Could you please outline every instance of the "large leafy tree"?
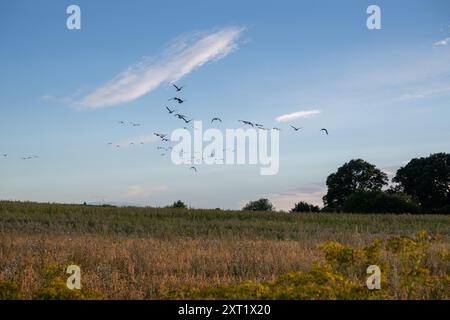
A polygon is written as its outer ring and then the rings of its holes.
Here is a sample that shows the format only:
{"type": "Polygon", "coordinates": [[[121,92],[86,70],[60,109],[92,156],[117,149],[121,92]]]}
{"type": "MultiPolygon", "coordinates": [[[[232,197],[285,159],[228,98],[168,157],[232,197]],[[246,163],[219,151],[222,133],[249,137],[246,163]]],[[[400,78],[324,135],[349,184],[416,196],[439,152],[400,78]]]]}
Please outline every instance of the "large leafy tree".
{"type": "Polygon", "coordinates": [[[412,196],[419,202],[423,209],[428,210],[437,209],[450,205],[450,154],[442,153],[438,153],[425,157],[412,159],[407,165],[398,170],[393,180],[394,182],[398,183],[398,189],[412,196]]]}
{"type": "Polygon", "coordinates": [[[330,174],[327,179],[326,184],[328,188],[327,194],[323,198],[324,203],[328,210],[331,208],[335,210],[341,210],[344,203],[350,195],[357,191],[374,191],[381,190],[383,186],[387,185],[388,179],[387,175],[371,164],[361,159],[357,159],[349,161],[339,168],[336,173],[330,174]]]}

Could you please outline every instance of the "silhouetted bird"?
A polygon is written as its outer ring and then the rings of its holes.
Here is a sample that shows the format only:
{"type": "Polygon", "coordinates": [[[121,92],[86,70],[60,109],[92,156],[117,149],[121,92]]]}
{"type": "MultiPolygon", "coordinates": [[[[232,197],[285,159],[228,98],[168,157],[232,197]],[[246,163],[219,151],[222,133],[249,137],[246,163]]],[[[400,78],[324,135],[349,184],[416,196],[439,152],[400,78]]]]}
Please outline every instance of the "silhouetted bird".
{"type": "Polygon", "coordinates": [[[296,131],[300,130],[301,129],[303,128],[301,127],[296,127],[291,125],[292,128],[296,131]]]}
{"type": "Polygon", "coordinates": [[[166,137],[168,135],[166,134],[158,133],[154,133],[154,135],[162,139],[166,137]]]}
{"type": "Polygon", "coordinates": [[[186,100],[180,99],[182,98],[174,97],[168,100],[169,101],[174,100],[178,102],[180,104],[184,103],[186,100]]]}
{"type": "Polygon", "coordinates": [[[168,110],[169,114],[171,114],[175,112],[177,110],[173,109],[171,110],[170,108],[166,106],[165,108],[168,110]]]}
{"type": "Polygon", "coordinates": [[[7,157],[9,155],[7,154],[3,154],[3,157],[7,157]]]}
{"type": "Polygon", "coordinates": [[[214,121],[218,121],[222,123],[222,120],[220,118],[216,117],[212,119],[211,122],[212,124],[214,121]]]}
{"type": "Polygon", "coordinates": [[[186,116],[182,114],[178,114],[178,113],[173,116],[175,116],[179,118],[180,119],[185,119],[186,116]]]}
{"type": "Polygon", "coordinates": [[[254,127],[254,124],[251,122],[242,120],[238,120],[238,121],[243,123],[247,125],[249,125],[253,127],[254,127]]]}
{"type": "Polygon", "coordinates": [[[184,86],[178,87],[177,85],[173,84],[173,85],[178,93],[179,92],[186,86],[184,86]]]}
{"type": "Polygon", "coordinates": [[[281,129],[277,127],[273,127],[273,130],[280,131],[281,131],[281,129]]]}
{"type": "Polygon", "coordinates": [[[197,172],[197,168],[193,166],[189,168],[192,169],[196,172],[197,172]]]}
{"type": "Polygon", "coordinates": [[[324,128],[323,128],[319,130],[322,131],[324,131],[328,136],[328,130],[324,128]]]}

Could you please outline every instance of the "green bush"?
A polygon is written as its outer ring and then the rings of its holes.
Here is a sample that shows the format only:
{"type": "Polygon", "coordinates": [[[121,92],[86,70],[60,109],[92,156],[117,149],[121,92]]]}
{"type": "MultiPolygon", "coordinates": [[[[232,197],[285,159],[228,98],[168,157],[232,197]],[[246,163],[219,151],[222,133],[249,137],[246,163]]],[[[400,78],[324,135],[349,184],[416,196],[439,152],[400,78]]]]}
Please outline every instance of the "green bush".
{"type": "Polygon", "coordinates": [[[446,205],[446,206],[433,210],[433,213],[438,214],[450,214],[450,205],[446,205]]]}
{"type": "Polygon", "coordinates": [[[273,205],[272,204],[269,200],[265,198],[262,198],[256,201],[252,201],[248,203],[244,206],[242,210],[247,211],[273,211],[274,209],[273,205]]]}
{"type": "Polygon", "coordinates": [[[20,293],[19,286],[16,282],[10,281],[0,281],[0,300],[20,300],[22,297],[20,293]]]}
{"type": "Polygon", "coordinates": [[[349,213],[419,213],[420,211],[419,205],[412,200],[412,198],[404,194],[392,194],[380,191],[357,191],[348,198],[344,203],[343,210],[349,213]]]}
{"type": "Polygon", "coordinates": [[[41,271],[41,275],[43,279],[43,283],[33,294],[32,299],[35,300],[97,300],[102,299],[102,295],[95,291],[83,287],[80,289],[76,289],[72,290],[68,288],[66,282],[67,274],[65,274],[63,267],[57,264],[51,264],[43,267],[41,271]]]}
{"type": "Polygon", "coordinates": [[[309,212],[316,213],[320,211],[320,209],[319,207],[308,203],[303,201],[300,202],[295,204],[294,208],[292,208],[290,212],[294,213],[297,212],[305,213],[309,212]]]}
{"type": "Polygon", "coordinates": [[[171,205],[169,206],[167,206],[167,208],[182,209],[186,209],[187,207],[187,206],[183,201],[179,200],[175,202],[171,205]]]}

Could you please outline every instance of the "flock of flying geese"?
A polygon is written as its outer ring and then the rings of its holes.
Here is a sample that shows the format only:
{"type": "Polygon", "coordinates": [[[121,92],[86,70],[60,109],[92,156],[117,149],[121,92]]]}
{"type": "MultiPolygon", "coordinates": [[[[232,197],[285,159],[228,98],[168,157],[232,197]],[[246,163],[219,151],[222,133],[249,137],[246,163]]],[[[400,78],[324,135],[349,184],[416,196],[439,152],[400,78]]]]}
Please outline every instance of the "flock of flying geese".
{"type": "MultiPolygon", "coordinates": [[[[165,106],[166,111],[167,110],[168,114],[173,115],[180,120],[184,121],[185,124],[189,124],[194,118],[188,119],[187,116],[180,113],[175,113],[178,111],[168,106],[165,106]]],[[[268,128],[261,124],[255,123],[245,120],[237,120],[243,124],[262,130],[274,130],[281,131],[281,129],[277,127],[273,127],[272,129],[268,128]]],[[[119,124],[123,126],[134,127],[139,127],[141,124],[133,122],[118,121],[118,125],[119,124]]],[[[160,156],[164,156],[167,154],[163,152],[169,152],[173,148],[169,146],[157,146],[157,150],[163,151],[160,156]]],[[[169,142],[168,134],[158,133],[154,133],[154,135],[160,138],[161,142],[169,142]]],[[[168,101],[174,101],[180,105],[188,101],[177,96],[176,96],[169,99],[168,101]]],[[[29,160],[38,158],[38,155],[22,156],[21,159],[24,160],[29,160]]],[[[181,92],[185,86],[180,86],[180,87],[173,83],[173,86],[177,92],[181,92]]],[[[222,123],[222,119],[218,117],[211,118],[211,123],[214,123],[216,121],[222,123]]],[[[302,129],[304,127],[296,127],[292,125],[290,127],[296,132],[302,129]]],[[[130,142],[130,145],[135,145],[139,144],[144,145],[144,142],[137,143],[133,142],[130,142]]],[[[328,131],[325,127],[319,130],[322,131],[328,135],[328,131]]],[[[189,168],[197,173],[197,169],[194,165],[189,168]]],[[[8,153],[4,153],[1,155],[5,158],[8,157],[8,153]]],[[[183,156],[183,150],[180,151],[180,156],[183,156]]],[[[116,148],[120,148],[120,144],[116,144],[116,148]]],[[[215,153],[211,153],[211,157],[215,157],[215,153]]],[[[108,142],[108,145],[113,145],[113,142],[108,142]]],[[[188,129],[187,127],[183,127],[184,129],[188,129]]],[[[222,150],[226,151],[227,149],[222,150]]]]}
{"type": "MultiPolygon", "coordinates": [[[[177,110],[168,106],[165,106],[166,111],[167,109],[168,114],[172,115],[185,122],[183,123],[188,124],[194,119],[188,119],[188,117],[180,113],[176,113],[177,110]]],[[[281,129],[277,127],[270,129],[261,124],[255,123],[245,120],[237,120],[245,125],[262,130],[274,130],[281,131],[281,129]]],[[[162,142],[169,142],[168,134],[158,133],[154,133],[154,135],[161,139],[162,142]]],[[[175,101],[180,105],[188,101],[177,96],[176,96],[169,99],[168,101],[175,101]]],[[[172,150],[172,147],[166,147],[158,146],[157,149],[162,150],[166,152],[172,150]]],[[[173,83],[173,86],[177,92],[181,92],[185,86],[180,86],[180,87],[173,83]]],[[[218,117],[214,117],[211,119],[211,123],[218,122],[222,123],[222,119],[218,117]]],[[[295,131],[298,131],[304,127],[296,127],[291,125],[290,127],[295,131]]],[[[328,135],[328,131],[325,127],[319,130],[322,131],[328,135]]],[[[194,165],[189,168],[197,172],[197,169],[194,165]]],[[[180,156],[183,156],[183,150],[180,151],[180,156]]],[[[210,156],[215,157],[214,151],[210,156]]],[[[165,156],[165,153],[161,153],[161,156],[165,156]]],[[[185,126],[184,129],[188,129],[185,126]]],[[[226,151],[227,149],[222,150],[226,151]]]]}
{"type": "MultiPolygon", "coordinates": [[[[39,158],[39,156],[37,155],[26,155],[28,156],[23,156],[19,158],[22,160],[29,160],[39,158]]],[[[3,153],[2,156],[4,158],[6,158],[10,155],[7,153],[3,153]]]]}

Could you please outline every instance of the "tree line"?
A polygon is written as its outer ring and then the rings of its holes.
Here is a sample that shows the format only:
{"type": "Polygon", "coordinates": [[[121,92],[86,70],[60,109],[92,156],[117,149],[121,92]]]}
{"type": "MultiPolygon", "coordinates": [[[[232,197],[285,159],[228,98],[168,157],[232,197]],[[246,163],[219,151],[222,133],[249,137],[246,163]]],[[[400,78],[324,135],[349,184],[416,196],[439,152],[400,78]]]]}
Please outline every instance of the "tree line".
{"type": "MultiPolygon", "coordinates": [[[[409,213],[414,214],[419,213],[450,214],[450,154],[444,153],[436,153],[427,157],[415,158],[397,171],[393,179],[389,181],[388,176],[374,165],[362,159],[354,159],[339,167],[336,172],[329,175],[326,180],[327,192],[323,199],[324,207],[321,209],[317,206],[301,201],[292,208],[290,212],[336,212],[359,213],[409,213]]],[[[275,209],[268,199],[262,199],[251,201],[244,206],[242,210],[261,211],[271,211],[275,209]]]]}

